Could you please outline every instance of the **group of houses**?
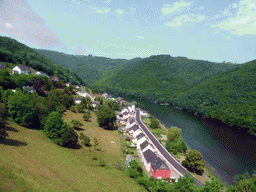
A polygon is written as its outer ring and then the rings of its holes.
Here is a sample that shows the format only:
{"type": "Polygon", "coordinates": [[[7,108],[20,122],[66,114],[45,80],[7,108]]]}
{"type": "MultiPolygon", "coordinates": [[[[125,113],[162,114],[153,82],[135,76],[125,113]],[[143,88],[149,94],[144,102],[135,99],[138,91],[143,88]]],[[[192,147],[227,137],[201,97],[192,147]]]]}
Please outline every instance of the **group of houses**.
{"type": "MultiPolygon", "coordinates": [[[[124,130],[129,134],[132,141],[132,147],[136,147],[138,151],[140,158],[140,159],[144,166],[147,172],[148,172],[156,179],[166,179],[166,181],[170,178],[171,174],[171,171],[165,162],[161,157],[157,149],[151,141],[137,123],[135,119],[135,105],[133,104],[131,105],[125,106],[121,111],[116,113],[117,117],[118,118],[120,122],[125,122],[125,128],[124,130]]],[[[141,115],[147,115],[146,111],[141,115]]],[[[128,162],[125,163],[128,164],[128,162]]]]}
{"type": "MultiPolygon", "coordinates": [[[[32,73],[30,69],[29,68],[29,67],[22,65],[19,64],[17,65],[13,68],[12,69],[10,73],[13,74],[30,74],[32,73]]],[[[36,91],[33,86],[23,86],[23,90],[25,91],[25,90],[29,92],[29,93],[33,93],[36,92],[36,91]]],[[[49,78],[49,76],[45,73],[41,71],[38,71],[34,74],[39,75],[45,76],[49,78]]],[[[59,81],[59,78],[54,76],[54,77],[51,78],[52,82],[56,83],[57,82],[59,81]]],[[[6,69],[6,66],[2,63],[0,61],[0,69],[6,69]]],[[[77,84],[79,85],[75,85],[73,86],[77,89],[81,89],[81,85],[77,84]]],[[[71,83],[67,82],[66,85],[67,87],[71,85],[71,83]]],[[[46,94],[49,94],[49,91],[42,91],[46,94]]]]}

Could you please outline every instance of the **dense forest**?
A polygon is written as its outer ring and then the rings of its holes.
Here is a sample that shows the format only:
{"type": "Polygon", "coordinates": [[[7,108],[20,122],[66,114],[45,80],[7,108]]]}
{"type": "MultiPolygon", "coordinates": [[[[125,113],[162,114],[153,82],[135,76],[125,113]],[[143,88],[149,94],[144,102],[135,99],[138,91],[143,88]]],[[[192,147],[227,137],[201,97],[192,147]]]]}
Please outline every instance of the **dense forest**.
{"type": "Polygon", "coordinates": [[[78,82],[83,85],[83,82],[81,78],[72,71],[67,69],[63,68],[64,67],[53,62],[49,59],[33,50],[33,49],[13,39],[7,37],[1,36],[0,37],[0,62],[4,62],[8,63],[19,64],[25,65],[39,71],[42,71],[46,73],[50,76],[57,76],[57,77],[65,82],[69,82],[73,84],[79,83],[78,82]]]}
{"type": "Polygon", "coordinates": [[[55,63],[60,65],[75,72],[82,78],[86,85],[88,85],[111,73],[111,72],[115,70],[120,66],[127,64],[130,61],[123,59],[112,59],[104,57],[97,57],[90,55],[86,56],[76,55],[72,55],[61,53],[56,51],[52,51],[40,49],[33,49],[37,52],[51,60],[55,63]]]}
{"type": "Polygon", "coordinates": [[[154,55],[147,58],[136,58],[129,60],[114,59],[92,56],[73,56],[44,50],[44,55],[49,58],[53,58],[56,53],[59,57],[60,65],[68,67],[78,73],[88,86],[99,92],[107,91],[120,95],[160,102],[160,103],[167,102],[174,106],[182,108],[198,114],[204,117],[215,118],[234,126],[234,127],[244,129],[252,134],[256,134],[255,126],[256,122],[255,108],[253,104],[255,101],[255,80],[256,60],[242,64],[223,63],[219,63],[201,60],[194,60],[183,57],[173,57],[169,55],[154,55]],[[71,61],[66,58],[69,57],[71,61]]]}

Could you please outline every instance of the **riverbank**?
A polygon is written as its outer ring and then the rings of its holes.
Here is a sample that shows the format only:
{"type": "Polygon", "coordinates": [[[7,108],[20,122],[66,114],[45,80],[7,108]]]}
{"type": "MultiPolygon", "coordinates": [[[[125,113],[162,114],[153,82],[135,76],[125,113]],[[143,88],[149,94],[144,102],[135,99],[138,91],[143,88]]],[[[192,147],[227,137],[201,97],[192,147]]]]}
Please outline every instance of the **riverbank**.
{"type": "MultiPolygon", "coordinates": [[[[165,147],[166,147],[167,135],[169,127],[162,122],[158,119],[156,118],[158,121],[160,125],[160,127],[156,129],[154,129],[150,128],[150,121],[149,117],[143,117],[142,115],[142,121],[148,126],[151,131],[158,139],[163,145],[165,147]]],[[[216,174],[214,168],[212,167],[208,164],[206,164],[205,171],[203,175],[199,175],[192,172],[190,172],[192,175],[203,183],[207,180],[211,180],[211,178],[219,178],[223,183],[225,187],[228,187],[228,184],[223,182],[220,176],[216,174]]],[[[175,159],[181,163],[185,158],[185,153],[177,153],[176,155],[172,154],[175,158],[175,159]]],[[[186,144],[188,149],[187,151],[192,150],[191,147],[186,144]]],[[[149,114],[148,110],[147,113],[149,114]]]]}

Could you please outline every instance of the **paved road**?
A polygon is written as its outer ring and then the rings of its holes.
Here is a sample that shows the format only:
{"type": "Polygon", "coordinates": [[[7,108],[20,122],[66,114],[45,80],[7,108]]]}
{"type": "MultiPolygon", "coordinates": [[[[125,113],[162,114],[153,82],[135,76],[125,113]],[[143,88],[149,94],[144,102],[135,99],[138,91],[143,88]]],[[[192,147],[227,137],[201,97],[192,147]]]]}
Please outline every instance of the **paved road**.
{"type": "MultiPolygon", "coordinates": [[[[140,115],[140,111],[138,110],[136,110],[136,119],[141,128],[143,129],[146,134],[153,143],[155,146],[159,151],[169,162],[171,164],[183,175],[186,175],[184,174],[188,173],[186,169],[175,159],[174,158],[163,146],[153,135],[145,125],[141,122],[140,115]]],[[[195,181],[198,186],[203,186],[203,183],[199,181],[199,180],[195,178],[195,181]]]]}

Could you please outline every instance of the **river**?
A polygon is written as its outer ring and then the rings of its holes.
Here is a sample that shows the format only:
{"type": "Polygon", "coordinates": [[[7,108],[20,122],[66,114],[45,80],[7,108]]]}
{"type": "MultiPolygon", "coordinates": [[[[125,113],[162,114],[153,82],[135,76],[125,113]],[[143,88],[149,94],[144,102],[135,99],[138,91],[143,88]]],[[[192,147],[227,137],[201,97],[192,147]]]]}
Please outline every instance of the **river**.
{"type": "Polygon", "coordinates": [[[237,129],[235,129],[217,120],[203,119],[198,118],[185,111],[181,111],[170,106],[162,106],[143,100],[136,100],[143,104],[148,112],[156,117],[169,127],[174,126],[182,129],[182,136],[187,145],[194,149],[198,150],[202,155],[207,164],[208,164],[215,169],[215,173],[221,177],[223,181],[230,185],[231,184],[235,184],[235,175],[244,174],[247,170],[251,176],[256,167],[256,137],[250,135],[237,129]]]}

